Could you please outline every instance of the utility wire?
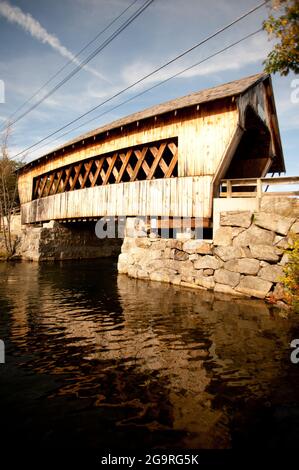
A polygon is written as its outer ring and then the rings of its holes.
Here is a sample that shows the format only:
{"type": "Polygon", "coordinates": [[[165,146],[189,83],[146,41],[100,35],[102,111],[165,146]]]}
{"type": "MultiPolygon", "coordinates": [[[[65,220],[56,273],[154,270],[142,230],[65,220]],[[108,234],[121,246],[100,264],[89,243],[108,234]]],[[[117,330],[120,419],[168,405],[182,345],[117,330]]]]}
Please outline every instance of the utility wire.
{"type": "Polygon", "coordinates": [[[214,33],[202,40],[198,43],[183,52],[139,79],[100,103],[66,124],[44,137],[34,144],[31,145],[17,154],[12,158],[14,158],[35,147],[49,138],[73,124],[92,112],[124,93],[153,75],[170,65],[199,47],[210,40],[237,23],[257,10],[263,6],[268,2],[264,1],[255,7],[251,9],[234,20],[232,22],[221,28],[214,33]]]}
{"type": "Polygon", "coordinates": [[[85,65],[97,55],[109,44],[125,29],[147,9],[155,0],[146,0],[146,2],[133,14],[109,37],[96,49],[85,59],[63,79],[56,85],[45,95],[35,103],[31,107],[10,123],[10,126],[14,125],[17,122],[39,106],[43,102],[60,88],[76,74],[81,70],[84,65],[85,65]]]}
{"type": "MultiPolygon", "coordinates": [[[[253,32],[234,42],[218,51],[210,55],[198,62],[189,66],[165,79],[141,92],[131,97],[126,100],[95,117],[76,127],[64,133],[56,138],[49,143],[54,142],[63,137],[105,115],[132,101],[150,91],[166,83],[172,79],[177,77],[194,68],[200,65],[210,59],[224,52],[259,33],[264,30],[261,28],[253,32]]],[[[42,146],[41,148],[49,144],[47,143],[42,146]]]]}
{"type": "MultiPolygon", "coordinates": [[[[76,59],[92,44],[101,36],[119,19],[139,0],[135,0],[127,7],[116,17],[103,29],[92,39],[82,48],[74,55],[73,59],[70,59],[54,74],[32,95],[22,104],[7,118],[8,123],[15,115],[37,96],[39,95],[41,91],[59,75],[68,65],[72,63],[74,59],[76,59]]],[[[17,122],[16,120],[13,122],[17,122]]]]}
{"type": "Polygon", "coordinates": [[[239,44],[244,41],[254,36],[263,31],[264,29],[260,28],[223,48],[190,66],[189,66],[165,79],[141,92],[135,95],[116,105],[108,110],[78,126],[62,134],[56,138],[47,143],[45,143],[36,150],[38,150],[44,147],[50,143],[55,142],[59,139],[90,123],[130,102],[134,100],[160,86],[177,77],[211,59],[239,44]]]}

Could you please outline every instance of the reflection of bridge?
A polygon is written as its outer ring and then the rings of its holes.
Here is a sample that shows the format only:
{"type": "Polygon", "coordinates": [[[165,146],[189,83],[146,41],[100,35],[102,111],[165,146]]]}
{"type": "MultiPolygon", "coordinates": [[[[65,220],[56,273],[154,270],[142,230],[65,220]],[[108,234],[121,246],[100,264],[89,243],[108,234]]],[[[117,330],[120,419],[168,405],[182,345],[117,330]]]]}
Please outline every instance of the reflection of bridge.
{"type": "MultiPolygon", "coordinates": [[[[74,396],[80,396],[80,405],[77,409],[92,413],[90,399],[94,400],[97,408],[102,412],[100,421],[110,412],[114,420],[119,417],[114,434],[121,428],[131,437],[134,424],[142,437],[147,425],[152,433],[167,432],[172,434],[189,431],[183,440],[186,447],[218,448],[230,446],[232,416],[238,419],[241,409],[246,411],[249,402],[281,398],[281,390],[285,390],[284,400],[291,402],[298,396],[298,386],[290,387],[286,361],[290,339],[299,323],[293,315],[287,320],[279,315],[274,315],[271,307],[260,301],[236,299],[229,303],[221,294],[202,291],[200,293],[164,284],[153,284],[119,275],[116,281],[110,274],[109,265],[79,265],[74,279],[74,264],[48,265],[42,271],[35,263],[19,263],[13,266],[2,264],[1,275],[5,281],[2,293],[10,310],[10,337],[18,352],[28,357],[29,350],[31,375],[35,372],[52,378],[50,384],[51,399],[63,399],[58,416],[66,416],[60,411],[67,412],[74,396]],[[142,413],[151,408],[155,414],[151,413],[142,413]]],[[[47,396],[43,385],[40,399],[32,391],[32,381],[22,380],[22,404],[33,397],[40,405],[47,396]]],[[[22,406],[21,414],[32,413],[33,407],[22,406]]],[[[55,420],[55,431],[60,422],[55,420]]],[[[81,422],[84,429],[84,418],[81,422]]]]}
{"type": "Polygon", "coordinates": [[[262,178],[269,172],[281,172],[285,171],[271,82],[269,75],[259,74],[203,91],[159,105],[104,126],[78,138],[32,162],[25,165],[19,172],[19,190],[23,223],[28,224],[52,220],[69,220],[83,218],[98,218],[104,216],[135,216],[202,217],[204,226],[211,226],[213,196],[217,195],[221,178],[262,178]]]}

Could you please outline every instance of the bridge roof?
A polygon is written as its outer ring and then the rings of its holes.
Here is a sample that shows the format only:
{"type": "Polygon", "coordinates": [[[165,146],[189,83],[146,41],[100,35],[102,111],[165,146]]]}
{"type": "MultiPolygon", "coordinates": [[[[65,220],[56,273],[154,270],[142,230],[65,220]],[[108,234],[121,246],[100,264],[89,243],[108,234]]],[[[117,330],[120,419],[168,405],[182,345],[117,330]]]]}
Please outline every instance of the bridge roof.
{"type": "Polygon", "coordinates": [[[21,170],[26,169],[42,162],[46,159],[56,156],[59,151],[63,149],[67,150],[67,148],[79,142],[107,132],[114,129],[156,116],[161,115],[180,109],[191,107],[195,105],[200,105],[218,100],[241,95],[260,82],[269,79],[270,75],[264,73],[260,73],[206,89],[156,105],[139,112],[137,112],[109,123],[79,136],[54,149],[50,152],[24,165],[21,170]]]}
{"type": "Polygon", "coordinates": [[[263,74],[258,74],[210,88],[198,91],[151,107],[119,119],[81,135],[66,144],[68,145],[86,138],[97,135],[112,129],[155,116],[167,113],[179,109],[185,108],[199,104],[203,104],[212,101],[241,94],[259,81],[268,75],[263,74]]]}

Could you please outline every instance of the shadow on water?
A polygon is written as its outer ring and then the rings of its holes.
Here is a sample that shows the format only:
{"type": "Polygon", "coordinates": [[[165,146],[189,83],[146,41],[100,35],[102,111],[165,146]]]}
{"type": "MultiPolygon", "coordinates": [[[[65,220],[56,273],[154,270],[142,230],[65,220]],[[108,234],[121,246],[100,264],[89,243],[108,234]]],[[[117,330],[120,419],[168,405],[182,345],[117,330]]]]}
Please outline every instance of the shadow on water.
{"type": "Polygon", "coordinates": [[[45,264],[1,264],[0,269],[0,337],[6,344],[6,364],[0,366],[0,398],[1,422],[8,442],[34,443],[46,447],[106,447],[117,446],[125,448],[154,447],[234,448],[260,446],[271,448],[276,446],[295,447],[299,431],[299,366],[290,362],[290,340],[299,337],[299,317],[269,307],[262,301],[228,298],[203,291],[194,291],[173,286],[132,279],[116,273],[115,262],[110,260],[45,264]]]}

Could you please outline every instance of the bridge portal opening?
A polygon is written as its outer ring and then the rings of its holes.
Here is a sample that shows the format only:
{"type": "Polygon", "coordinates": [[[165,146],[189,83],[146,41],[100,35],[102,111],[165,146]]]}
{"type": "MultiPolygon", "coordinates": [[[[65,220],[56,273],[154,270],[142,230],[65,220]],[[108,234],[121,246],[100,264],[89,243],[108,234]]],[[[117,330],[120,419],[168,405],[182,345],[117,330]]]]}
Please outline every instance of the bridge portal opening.
{"type": "Polygon", "coordinates": [[[224,179],[255,178],[264,177],[269,170],[272,162],[271,147],[271,135],[269,129],[260,117],[255,112],[251,106],[247,106],[245,114],[245,130],[225,175],[224,179]]]}

